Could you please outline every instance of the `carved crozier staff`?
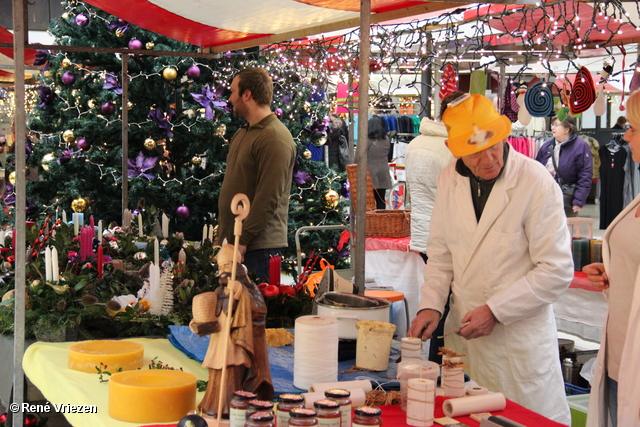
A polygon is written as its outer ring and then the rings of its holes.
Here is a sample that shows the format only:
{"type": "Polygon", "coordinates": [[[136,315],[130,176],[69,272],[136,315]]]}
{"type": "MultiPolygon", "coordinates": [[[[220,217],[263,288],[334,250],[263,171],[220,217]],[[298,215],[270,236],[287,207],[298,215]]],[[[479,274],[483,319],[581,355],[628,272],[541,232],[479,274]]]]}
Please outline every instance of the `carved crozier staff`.
{"type": "Polygon", "coordinates": [[[228,306],[228,313],[229,319],[223,332],[224,336],[224,341],[223,361],[221,375],[221,387],[219,387],[217,418],[218,425],[220,424],[223,408],[223,401],[222,394],[226,389],[226,383],[228,348],[233,314],[233,300],[232,287],[236,279],[237,265],[240,261],[238,258],[238,252],[240,237],[242,233],[242,221],[246,218],[249,213],[250,207],[250,202],[248,198],[245,194],[239,193],[234,196],[231,205],[231,211],[236,216],[234,224],[234,241],[233,260],[231,274],[231,279],[227,284],[227,290],[230,295],[228,306]]]}

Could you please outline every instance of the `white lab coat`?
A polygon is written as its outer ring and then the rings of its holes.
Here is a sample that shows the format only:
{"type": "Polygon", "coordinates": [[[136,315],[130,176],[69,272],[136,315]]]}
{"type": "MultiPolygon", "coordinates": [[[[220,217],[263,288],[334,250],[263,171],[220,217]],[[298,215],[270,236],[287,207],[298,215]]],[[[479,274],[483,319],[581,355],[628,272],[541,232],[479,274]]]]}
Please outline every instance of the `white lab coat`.
{"type": "MultiPolygon", "coordinates": [[[[640,371],[640,267],[636,275],[626,339],[623,345],[618,384],[618,427],[629,427],[640,426],[640,382],[638,378],[640,371]]],[[[605,319],[601,340],[601,346],[597,356],[595,369],[592,381],[592,388],[588,408],[587,427],[605,427],[610,425],[606,408],[605,383],[606,368],[605,353],[607,315],[605,319]]],[[[640,204],[640,196],[637,196],[611,223],[606,230],[603,239],[602,254],[606,272],[609,268],[610,253],[608,243],[611,231],[621,219],[629,212],[637,209],[640,204]]],[[[604,295],[608,298],[608,291],[604,290],[604,295]]]]}
{"type": "Polygon", "coordinates": [[[430,230],[430,222],[436,195],[438,177],[444,168],[455,159],[445,144],[447,133],[445,124],[433,121],[425,117],[420,122],[420,135],[413,139],[408,145],[405,156],[406,183],[411,207],[411,236],[410,249],[419,252],[425,253],[430,230]]]}
{"type": "Polygon", "coordinates": [[[479,222],[476,219],[470,192],[469,178],[455,172],[455,162],[446,167],[440,177],[427,250],[429,261],[426,265],[420,309],[431,308],[442,312],[451,286],[451,310],[445,323],[445,334],[461,327],[461,318],[471,310],[485,304],[489,306],[499,322],[489,336],[467,341],[456,334],[445,337],[445,346],[468,354],[469,372],[473,380],[534,411],[558,422],[570,424],[570,415],[565,396],[559,356],[556,325],[552,305],[567,289],[573,277],[573,263],[570,246],[571,241],[564,212],[560,188],[542,165],[510,148],[502,175],[495,183],[479,222]]]}

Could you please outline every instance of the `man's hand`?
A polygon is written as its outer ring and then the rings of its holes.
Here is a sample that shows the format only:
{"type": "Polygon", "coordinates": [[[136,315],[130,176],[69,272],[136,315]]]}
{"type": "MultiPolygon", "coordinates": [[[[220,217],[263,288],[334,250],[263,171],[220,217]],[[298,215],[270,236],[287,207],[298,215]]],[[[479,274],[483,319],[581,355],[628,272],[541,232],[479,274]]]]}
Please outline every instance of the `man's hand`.
{"type": "Polygon", "coordinates": [[[241,262],[245,261],[244,260],[244,255],[246,254],[247,246],[245,245],[238,245],[238,251],[242,257],[240,261],[241,262]]]}
{"type": "Polygon", "coordinates": [[[457,334],[467,339],[471,339],[490,335],[495,327],[497,320],[490,308],[486,304],[469,312],[462,318],[461,322],[467,324],[457,331],[457,334]]]}
{"type": "Polygon", "coordinates": [[[592,285],[602,290],[608,289],[609,285],[608,276],[605,270],[603,263],[593,263],[583,267],[582,271],[587,274],[588,278],[592,285]]]}
{"type": "Polygon", "coordinates": [[[430,309],[426,309],[419,312],[412,322],[411,327],[407,334],[408,337],[418,337],[425,341],[431,338],[433,332],[437,326],[441,317],[438,311],[430,309]]]}

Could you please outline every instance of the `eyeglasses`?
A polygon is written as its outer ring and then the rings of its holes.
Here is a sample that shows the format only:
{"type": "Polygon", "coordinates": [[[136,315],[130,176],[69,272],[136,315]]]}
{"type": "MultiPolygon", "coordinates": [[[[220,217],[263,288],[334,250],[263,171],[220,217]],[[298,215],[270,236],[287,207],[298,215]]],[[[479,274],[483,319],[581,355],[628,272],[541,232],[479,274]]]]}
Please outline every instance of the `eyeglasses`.
{"type": "Polygon", "coordinates": [[[564,125],[560,123],[553,123],[552,122],[551,127],[564,127],[564,125]]]}

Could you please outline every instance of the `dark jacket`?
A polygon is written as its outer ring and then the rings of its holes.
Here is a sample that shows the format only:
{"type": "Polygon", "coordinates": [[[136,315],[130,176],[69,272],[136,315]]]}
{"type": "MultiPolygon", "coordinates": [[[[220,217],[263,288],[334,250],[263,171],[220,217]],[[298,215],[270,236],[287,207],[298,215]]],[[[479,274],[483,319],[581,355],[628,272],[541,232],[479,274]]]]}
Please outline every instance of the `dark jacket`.
{"type": "MultiPolygon", "coordinates": [[[[568,184],[577,183],[573,205],[583,207],[590,192],[592,181],[593,163],[591,151],[588,143],[576,135],[571,135],[568,140],[561,144],[558,165],[557,163],[558,173],[555,180],[558,180],[558,176],[562,179],[562,183],[568,184]]],[[[553,152],[556,142],[554,137],[544,143],[541,147],[537,155],[536,160],[546,166],[549,159],[553,152]]]]}

